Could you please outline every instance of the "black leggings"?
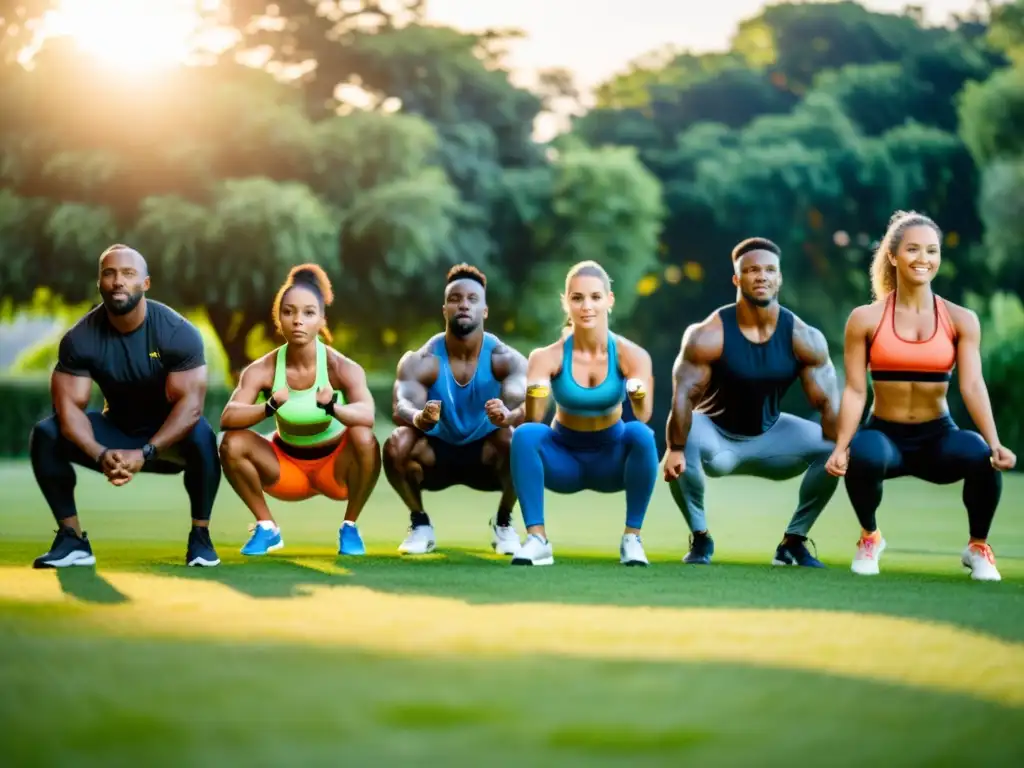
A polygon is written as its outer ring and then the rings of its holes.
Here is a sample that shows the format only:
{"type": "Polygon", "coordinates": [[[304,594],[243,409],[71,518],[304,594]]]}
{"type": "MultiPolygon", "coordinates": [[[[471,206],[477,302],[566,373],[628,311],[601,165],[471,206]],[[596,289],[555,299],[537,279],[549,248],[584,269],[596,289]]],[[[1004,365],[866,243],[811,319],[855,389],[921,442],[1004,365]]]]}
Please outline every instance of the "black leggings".
{"type": "Polygon", "coordinates": [[[863,529],[872,533],[877,527],[875,514],[882,498],[883,480],[906,476],[913,476],[935,484],[949,484],[963,480],[963,501],[967,510],[971,538],[986,539],[1001,495],[1002,475],[990,464],[991,449],[978,433],[959,429],[949,415],[929,422],[915,424],[893,423],[871,416],[851,441],[845,484],[849,497],[863,529]]]}
{"type": "MultiPolygon", "coordinates": [[[[56,417],[51,417],[35,425],[30,435],[30,457],[35,478],[55,518],[59,522],[77,515],[74,494],[76,475],[72,463],[99,472],[98,464],[62,435],[56,417]]],[[[192,519],[209,521],[221,478],[221,472],[215,433],[207,421],[202,417],[188,435],[166,451],[166,455],[146,463],[142,471],[157,474],[176,474],[184,472],[184,484],[190,500],[192,519]]],[[[153,435],[128,436],[100,412],[87,412],[96,439],[102,446],[113,449],[141,449],[153,435]]]]}

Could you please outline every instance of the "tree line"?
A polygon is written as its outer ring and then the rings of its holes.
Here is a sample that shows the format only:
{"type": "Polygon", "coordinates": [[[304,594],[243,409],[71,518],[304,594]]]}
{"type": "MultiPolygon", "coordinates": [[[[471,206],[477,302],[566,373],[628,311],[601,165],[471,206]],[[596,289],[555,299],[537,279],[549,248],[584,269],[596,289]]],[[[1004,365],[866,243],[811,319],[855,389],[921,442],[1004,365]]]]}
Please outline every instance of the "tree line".
{"type": "MultiPolygon", "coordinates": [[[[770,5],[738,25],[729,51],[699,55],[669,48],[642,57],[597,89],[597,104],[574,118],[570,130],[543,146],[532,139],[538,114],[576,98],[569,72],[545,71],[533,91],[513,85],[501,50],[516,33],[501,29],[469,32],[425,24],[423,0],[381,3],[238,0],[228,3],[238,38],[228,50],[143,82],[102,73],[64,40],[48,41],[25,67],[15,61],[29,25],[50,3],[0,2],[0,285],[7,312],[39,301],[41,286],[54,301],[78,303],[94,297],[95,257],[111,241],[129,241],[149,258],[156,297],[182,308],[203,308],[235,371],[272,343],[268,314],[271,297],[291,265],[309,260],[323,265],[335,284],[337,299],[331,313],[339,346],[373,367],[391,368],[399,352],[438,328],[443,275],[451,264],[467,260],[488,273],[492,329],[524,348],[556,334],[561,316],[558,299],[567,266],[584,257],[601,261],[616,281],[615,327],[648,345],[664,383],[685,326],[732,299],[730,248],[744,236],[767,236],[783,247],[784,302],[825,332],[838,358],[848,309],[869,297],[867,264],[893,210],[924,210],[945,229],[944,263],[935,288],[950,299],[976,308],[986,321],[986,368],[997,399],[1021,400],[1011,383],[1022,364],[1024,270],[1014,256],[1024,243],[1024,0],[927,26],[912,8],[901,14],[874,13],[853,2],[770,5]],[[238,63],[237,54],[260,52],[261,66],[238,63]],[[356,107],[345,95],[355,88],[362,98],[356,107]]],[[[1000,416],[1001,425],[1018,422],[1019,407],[1000,416]]]]}

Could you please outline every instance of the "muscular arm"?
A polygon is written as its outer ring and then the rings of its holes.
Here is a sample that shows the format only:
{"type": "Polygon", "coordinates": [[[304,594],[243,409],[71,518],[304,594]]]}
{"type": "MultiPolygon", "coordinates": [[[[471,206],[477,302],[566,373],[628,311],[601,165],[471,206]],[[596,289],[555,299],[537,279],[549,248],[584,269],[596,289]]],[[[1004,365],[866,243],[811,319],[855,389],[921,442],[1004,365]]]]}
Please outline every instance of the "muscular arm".
{"type": "Polygon", "coordinates": [[[832,441],[836,440],[837,421],[839,406],[839,393],[835,369],[830,357],[827,343],[823,334],[818,330],[799,321],[793,335],[794,353],[802,366],[800,377],[804,392],[810,403],[821,415],[821,424],[824,437],[832,441]]]}
{"type": "Polygon", "coordinates": [[[337,381],[338,387],[344,394],[347,402],[343,405],[336,403],[333,407],[334,417],[347,427],[373,427],[375,419],[375,404],[368,386],[364,369],[353,361],[338,354],[332,354],[329,361],[331,378],[337,381]]]}
{"type": "Polygon", "coordinates": [[[951,311],[957,331],[957,362],[960,391],[966,408],[982,436],[990,447],[994,448],[1000,445],[989,396],[983,376],[980,350],[981,336],[980,324],[976,314],[968,309],[951,307],[951,311]]]}
{"type": "Polygon", "coordinates": [[[701,401],[711,378],[711,364],[721,355],[722,337],[720,327],[706,323],[689,327],[683,336],[680,350],[673,367],[673,394],[672,409],[666,424],[666,443],[669,450],[680,449],[686,444],[692,423],[693,408],[701,401]]]}
{"type": "Polygon", "coordinates": [[[427,402],[428,394],[428,386],[424,381],[428,360],[421,350],[406,352],[398,362],[396,381],[393,388],[393,405],[392,418],[395,425],[415,427],[414,419],[427,402]]]}
{"type": "Polygon", "coordinates": [[[166,386],[168,398],[173,405],[171,411],[158,431],[149,441],[159,452],[177,443],[187,435],[202,417],[207,387],[207,367],[203,365],[189,370],[169,373],[166,386]]]}
{"type": "Polygon", "coordinates": [[[222,413],[220,424],[222,430],[248,429],[266,419],[266,404],[255,404],[260,392],[267,390],[273,385],[273,374],[268,362],[268,358],[263,358],[252,363],[243,370],[238,383],[222,413]]]}
{"type": "Polygon", "coordinates": [[[92,379],[86,376],[55,371],[51,377],[51,394],[61,434],[90,457],[97,460],[106,447],[97,442],[90,422],[85,412],[91,395],[92,379]]]}
{"type": "Polygon", "coordinates": [[[838,452],[847,450],[860,423],[867,397],[867,341],[870,324],[866,316],[871,307],[858,307],[851,313],[846,326],[844,344],[844,364],[846,380],[842,396],[837,423],[836,448],[838,452]]]}
{"type": "Polygon", "coordinates": [[[646,423],[650,420],[653,410],[654,389],[653,370],[653,364],[649,353],[641,347],[622,338],[619,342],[620,359],[623,373],[627,379],[636,379],[642,382],[644,396],[638,399],[631,397],[630,399],[634,415],[639,422],[646,423]]]}
{"type": "Polygon", "coordinates": [[[496,376],[501,382],[501,400],[510,412],[506,425],[514,427],[523,423],[526,417],[526,402],[528,362],[522,354],[508,346],[503,345],[495,349],[492,358],[492,367],[496,376]]]}
{"type": "Polygon", "coordinates": [[[527,389],[525,405],[525,422],[542,422],[547,412],[552,377],[555,373],[557,364],[551,347],[537,348],[531,352],[527,364],[527,389]]]}

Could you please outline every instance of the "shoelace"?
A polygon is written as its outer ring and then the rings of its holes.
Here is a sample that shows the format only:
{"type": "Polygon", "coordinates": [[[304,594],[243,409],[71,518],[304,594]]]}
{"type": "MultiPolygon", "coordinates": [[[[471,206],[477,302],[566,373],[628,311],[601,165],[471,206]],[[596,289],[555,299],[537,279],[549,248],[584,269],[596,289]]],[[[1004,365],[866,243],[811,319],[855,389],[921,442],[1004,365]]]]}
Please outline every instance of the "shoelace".
{"type": "Polygon", "coordinates": [[[874,553],[877,543],[875,539],[861,538],[858,543],[858,547],[868,559],[874,559],[875,555],[874,553]]]}
{"type": "Polygon", "coordinates": [[[992,548],[987,544],[974,544],[970,545],[970,549],[984,557],[990,564],[995,565],[995,557],[992,548]]]}

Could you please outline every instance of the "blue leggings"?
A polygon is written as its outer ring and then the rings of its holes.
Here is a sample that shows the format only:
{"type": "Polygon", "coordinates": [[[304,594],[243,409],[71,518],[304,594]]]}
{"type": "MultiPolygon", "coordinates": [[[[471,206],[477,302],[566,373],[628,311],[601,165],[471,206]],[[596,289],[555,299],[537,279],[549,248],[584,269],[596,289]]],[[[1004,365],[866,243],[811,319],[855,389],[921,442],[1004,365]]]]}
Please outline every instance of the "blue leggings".
{"type": "Polygon", "coordinates": [[[626,527],[640,529],[656,484],[658,472],[658,456],[653,431],[641,422],[620,422],[598,432],[580,432],[569,429],[556,422],[554,427],[538,423],[523,424],[514,430],[511,448],[511,474],[526,527],[544,525],[544,488],[560,494],[572,494],[586,489],[608,494],[626,490],[626,527]]]}

